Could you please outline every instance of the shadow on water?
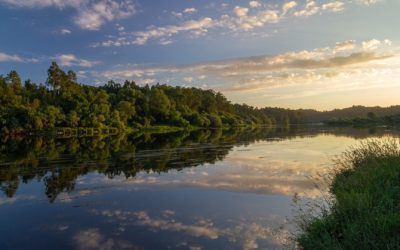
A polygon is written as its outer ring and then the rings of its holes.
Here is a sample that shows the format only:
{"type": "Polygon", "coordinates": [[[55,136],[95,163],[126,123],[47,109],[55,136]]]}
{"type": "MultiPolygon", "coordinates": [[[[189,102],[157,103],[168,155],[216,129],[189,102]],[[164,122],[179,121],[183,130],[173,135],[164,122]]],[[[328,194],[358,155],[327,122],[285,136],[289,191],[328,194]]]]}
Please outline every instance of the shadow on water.
{"type": "MultiPolygon", "coordinates": [[[[361,139],[371,135],[378,136],[384,136],[389,132],[382,128],[362,129],[335,128],[320,126],[303,127],[299,126],[290,128],[234,129],[228,130],[200,130],[189,132],[181,132],[158,135],[144,134],[134,135],[120,134],[115,136],[103,137],[61,139],[41,137],[2,139],[0,149],[0,189],[9,198],[13,197],[17,191],[21,183],[28,183],[32,181],[42,182],[45,186],[45,192],[50,202],[54,201],[61,192],[74,190],[77,178],[92,172],[103,174],[109,178],[113,178],[116,176],[135,177],[138,172],[166,172],[170,170],[178,170],[223,160],[235,146],[245,146],[258,141],[266,141],[289,140],[299,137],[312,137],[322,134],[350,137],[361,139]]],[[[398,133],[391,131],[391,135],[398,133]]]]}

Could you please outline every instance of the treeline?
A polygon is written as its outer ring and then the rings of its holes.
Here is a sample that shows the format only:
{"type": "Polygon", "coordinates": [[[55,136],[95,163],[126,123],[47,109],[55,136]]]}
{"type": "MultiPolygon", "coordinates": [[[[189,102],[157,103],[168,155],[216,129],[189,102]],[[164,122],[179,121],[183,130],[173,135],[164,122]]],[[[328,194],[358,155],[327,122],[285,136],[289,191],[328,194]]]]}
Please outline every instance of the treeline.
{"type": "Polygon", "coordinates": [[[400,114],[400,105],[394,105],[396,106],[385,107],[381,107],[377,106],[373,107],[357,106],[353,106],[348,108],[340,109],[336,109],[329,111],[319,111],[310,109],[306,109],[298,110],[305,118],[307,122],[311,123],[324,122],[330,120],[347,120],[347,121],[355,119],[365,119],[369,118],[369,114],[373,114],[377,117],[389,117],[394,116],[400,114]]]}
{"type": "Polygon", "coordinates": [[[377,116],[374,112],[369,112],[366,117],[344,118],[341,117],[337,118],[335,117],[328,120],[324,121],[325,124],[333,126],[355,126],[353,127],[371,126],[383,125],[392,126],[398,126],[400,123],[400,116],[399,114],[395,115],[377,116]]]}
{"type": "Polygon", "coordinates": [[[18,73],[14,70],[5,76],[0,76],[0,128],[3,133],[20,133],[26,131],[52,129],[58,127],[89,127],[94,128],[111,127],[123,130],[127,128],[145,128],[157,125],[165,125],[183,128],[192,127],[219,127],[228,126],[233,127],[284,124],[297,123],[301,118],[300,112],[290,110],[265,108],[261,109],[243,104],[233,104],[220,93],[196,88],[174,87],[165,85],[143,86],[136,85],[134,81],[126,81],[122,84],[112,81],[100,87],[91,86],[78,83],[76,74],[72,71],[64,72],[54,61],[48,70],[48,76],[45,84],[36,84],[29,80],[23,83],[18,73]]]}

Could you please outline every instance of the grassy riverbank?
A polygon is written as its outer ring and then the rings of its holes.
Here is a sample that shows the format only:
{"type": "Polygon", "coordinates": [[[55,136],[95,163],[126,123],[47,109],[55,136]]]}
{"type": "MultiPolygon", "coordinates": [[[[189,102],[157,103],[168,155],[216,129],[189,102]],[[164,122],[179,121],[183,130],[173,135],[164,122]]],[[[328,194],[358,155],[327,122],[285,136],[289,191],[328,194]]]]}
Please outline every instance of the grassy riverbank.
{"type": "Polygon", "coordinates": [[[334,176],[330,191],[334,198],[329,210],[322,211],[321,215],[317,218],[311,216],[302,220],[300,227],[303,233],[296,238],[301,249],[397,249],[400,245],[400,140],[391,140],[386,142],[370,141],[362,144],[358,147],[344,153],[343,158],[339,163],[341,167],[334,176]]]}

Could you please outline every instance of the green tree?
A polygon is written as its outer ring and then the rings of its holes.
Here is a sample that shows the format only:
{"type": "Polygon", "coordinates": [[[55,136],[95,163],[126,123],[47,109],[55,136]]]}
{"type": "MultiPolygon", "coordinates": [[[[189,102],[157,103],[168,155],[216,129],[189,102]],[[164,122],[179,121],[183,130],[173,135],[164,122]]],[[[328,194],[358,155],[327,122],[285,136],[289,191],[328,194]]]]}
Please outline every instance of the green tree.
{"type": "Polygon", "coordinates": [[[168,97],[163,91],[163,90],[156,88],[152,88],[150,95],[149,105],[151,114],[157,119],[164,120],[168,115],[171,107],[171,103],[168,97]]]}
{"type": "Polygon", "coordinates": [[[130,119],[135,115],[135,109],[133,105],[129,102],[125,101],[120,101],[117,106],[117,110],[119,111],[119,115],[122,121],[126,124],[127,124],[130,119]]]}
{"type": "Polygon", "coordinates": [[[11,87],[15,94],[20,94],[22,90],[22,82],[20,77],[18,73],[14,70],[13,70],[11,71],[10,71],[5,80],[6,80],[6,83],[11,87]]]}
{"type": "Polygon", "coordinates": [[[68,114],[68,116],[67,123],[69,127],[77,127],[79,123],[80,118],[79,117],[77,113],[78,112],[72,111],[68,114]]]}

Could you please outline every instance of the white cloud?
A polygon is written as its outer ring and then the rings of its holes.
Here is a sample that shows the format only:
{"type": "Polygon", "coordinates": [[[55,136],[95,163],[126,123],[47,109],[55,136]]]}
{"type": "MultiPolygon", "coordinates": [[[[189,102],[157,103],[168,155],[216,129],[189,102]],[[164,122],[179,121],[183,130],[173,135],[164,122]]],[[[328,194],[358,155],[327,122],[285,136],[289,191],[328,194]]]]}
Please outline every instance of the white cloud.
{"type": "Polygon", "coordinates": [[[355,40],[346,40],[348,41],[338,42],[337,42],[335,47],[334,50],[335,52],[339,52],[348,50],[353,49],[355,48],[356,42],[355,40]]]}
{"type": "Polygon", "coordinates": [[[240,18],[245,17],[247,16],[249,9],[247,8],[242,7],[238,6],[237,6],[234,8],[234,12],[236,16],[240,18]]]}
{"type": "Polygon", "coordinates": [[[158,81],[155,79],[148,78],[144,79],[139,79],[141,80],[137,81],[137,84],[142,85],[151,85],[156,83],[158,81]]]}
{"type": "Polygon", "coordinates": [[[372,5],[382,2],[384,0],[356,0],[357,3],[369,6],[372,5]]]}
{"type": "Polygon", "coordinates": [[[267,24],[277,23],[280,19],[278,11],[269,9],[260,11],[253,15],[249,15],[249,9],[244,7],[236,6],[233,11],[235,15],[235,18],[223,16],[218,24],[222,27],[226,27],[232,30],[237,31],[242,31],[240,30],[248,31],[252,30],[258,27],[262,27],[267,24]]]}
{"type": "Polygon", "coordinates": [[[74,21],[80,28],[90,30],[97,30],[106,23],[118,19],[126,18],[136,13],[136,7],[132,0],[101,0],[97,1],[91,0],[1,0],[6,4],[16,8],[39,8],[54,7],[60,9],[71,8],[75,9],[78,13],[74,18],[74,21]]]}
{"type": "MultiPolygon", "coordinates": [[[[221,10],[223,13],[218,17],[203,17],[199,19],[195,19],[183,21],[180,17],[178,23],[173,25],[159,26],[150,26],[146,29],[139,31],[121,33],[104,41],[92,44],[91,47],[102,47],[136,45],[144,45],[151,40],[155,40],[162,45],[167,45],[172,43],[172,37],[181,34],[186,34],[191,38],[197,38],[205,35],[212,31],[219,31],[225,34],[241,34],[246,31],[248,35],[254,35],[261,34],[256,30],[267,26],[278,23],[285,18],[292,18],[307,17],[328,12],[341,12],[348,6],[348,2],[340,1],[326,1],[323,4],[313,0],[305,0],[303,5],[299,7],[298,1],[288,1],[280,4],[270,5],[264,5],[257,1],[249,1],[249,7],[236,6],[229,10],[221,10]]],[[[192,13],[198,11],[193,8],[188,8],[180,12],[173,12],[174,16],[183,17],[183,13],[192,13]]],[[[261,35],[269,36],[265,32],[261,35]]],[[[96,24],[97,18],[92,21],[96,24]]],[[[229,5],[224,5],[225,9],[229,5]]],[[[91,17],[88,14],[87,18],[91,17]]]]}
{"type": "Polygon", "coordinates": [[[344,3],[340,1],[336,1],[328,3],[322,5],[322,9],[326,11],[335,12],[340,12],[344,10],[344,3]]]}
{"type": "Polygon", "coordinates": [[[123,32],[125,29],[125,27],[119,24],[116,24],[116,28],[119,32],[123,32]]]}
{"type": "Polygon", "coordinates": [[[80,10],[78,15],[75,19],[76,24],[83,29],[94,30],[98,30],[104,23],[109,22],[115,19],[120,19],[128,17],[136,13],[135,6],[131,0],[126,0],[119,2],[114,1],[110,0],[104,0],[99,2],[94,3],[80,10]]]}
{"type": "Polygon", "coordinates": [[[24,61],[20,56],[16,55],[12,55],[0,52],[0,62],[4,62],[8,61],[13,62],[22,62],[24,61]]]}
{"type": "MultiPolygon", "coordinates": [[[[229,224],[235,225],[231,227],[220,227],[215,224],[219,224],[208,218],[196,218],[195,222],[190,224],[181,222],[175,217],[176,211],[169,211],[166,217],[164,211],[161,212],[161,217],[150,216],[148,212],[143,210],[142,211],[98,210],[91,210],[95,215],[102,216],[109,218],[112,223],[123,222],[123,227],[142,226],[154,232],[162,231],[175,232],[196,237],[202,237],[211,240],[215,240],[223,237],[247,250],[259,248],[258,242],[265,241],[273,245],[279,245],[288,244],[289,231],[283,225],[286,221],[282,216],[275,215],[259,218],[255,221],[244,220],[240,218],[231,219],[229,224]]],[[[189,249],[203,249],[200,247],[196,247],[190,246],[185,241],[175,245],[189,249]]],[[[104,237],[99,237],[96,233],[93,238],[100,239],[100,243],[104,241],[104,237]]],[[[88,242],[93,242],[89,238],[88,242]]]]}
{"type": "MultiPolygon", "coordinates": [[[[233,15],[224,14],[220,18],[214,19],[210,17],[205,17],[195,20],[196,19],[185,21],[176,25],[160,26],[159,27],[151,26],[145,30],[127,33],[119,37],[96,43],[91,45],[91,47],[104,47],[130,45],[144,45],[150,40],[158,40],[161,45],[171,44],[172,40],[170,38],[175,35],[182,33],[188,33],[193,38],[197,38],[206,35],[210,29],[227,29],[234,32],[243,31],[249,31],[267,24],[276,23],[280,20],[279,11],[268,8],[260,10],[253,14],[249,14],[250,10],[244,7],[236,6],[232,11],[233,15]]],[[[193,12],[193,8],[189,8],[183,11],[186,12],[193,12]]],[[[180,12],[174,14],[181,17],[180,12]]]]}
{"type": "Polygon", "coordinates": [[[202,34],[207,32],[207,29],[213,26],[213,19],[208,17],[198,20],[193,20],[187,21],[179,25],[175,25],[163,27],[153,28],[145,31],[135,32],[136,39],[130,44],[143,45],[150,39],[168,37],[183,32],[198,32],[194,34],[202,34]]]}
{"type": "Polygon", "coordinates": [[[9,54],[1,52],[0,53],[0,62],[11,62],[28,63],[34,63],[39,61],[38,59],[30,58],[24,58],[18,55],[14,54],[9,54]]]}
{"type": "Polygon", "coordinates": [[[196,237],[205,237],[211,239],[218,239],[219,235],[217,231],[211,227],[192,225],[188,225],[178,222],[162,219],[158,219],[152,218],[148,215],[146,211],[140,211],[133,214],[138,218],[139,224],[150,227],[155,229],[173,231],[179,232],[182,231],[187,233],[196,237]]]}
{"type": "Polygon", "coordinates": [[[378,48],[382,45],[391,46],[393,42],[387,39],[383,40],[371,39],[372,40],[362,42],[362,45],[363,49],[370,50],[374,50],[378,48]]]}
{"type": "Polygon", "coordinates": [[[197,9],[195,8],[187,8],[182,12],[185,13],[193,13],[197,12],[197,9]]]}
{"type": "Polygon", "coordinates": [[[71,30],[64,28],[62,29],[61,29],[60,33],[63,34],[70,34],[73,32],[71,30]]]}
{"type": "Polygon", "coordinates": [[[190,77],[184,77],[184,81],[188,82],[189,83],[193,82],[194,78],[189,76],[190,77]]]}
{"type": "Polygon", "coordinates": [[[250,1],[249,4],[249,6],[253,8],[257,8],[262,6],[260,2],[258,1],[250,1]]]}
{"type": "Polygon", "coordinates": [[[61,9],[68,7],[72,7],[77,8],[87,3],[90,0],[2,0],[2,3],[3,2],[14,7],[32,8],[36,8],[55,7],[61,9]]]}
{"type": "Polygon", "coordinates": [[[272,56],[260,56],[186,65],[173,65],[144,67],[139,65],[132,65],[122,66],[100,73],[105,79],[124,80],[141,80],[150,78],[154,81],[176,83],[184,82],[189,85],[199,87],[204,86],[228,93],[251,91],[256,91],[262,89],[278,88],[295,85],[310,85],[333,81],[333,79],[341,79],[354,75],[359,75],[371,69],[372,65],[379,65],[396,56],[387,46],[391,43],[388,39],[379,42],[371,42],[376,45],[365,46],[371,41],[357,43],[353,40],[338,42],[332,47],[317,48],[313,50],[308,50],[289,52],[272,56]],[[376,46],[375,50],[371,50],[371,46],[376,46]]]}
{"type": "Polygon", "coordinates": [[[73,238],[74,243],[79,250],[101,250],[124,249],[137,249],[129,242],[119,240],[115,240],[111,238],[107,239],[104,235],[100,233],[99,229],[95,228],[90,228],[90,229],[79,231],[73,238]]]}
{"type": "Polygon", "coordinates": [[[295,12],[294,15],[298,17],[306,17],[314,15],[318,13],[320,9],[320,8],[315,1],[313,1],[307,0],[305,7],[301,10],[295,12]]]}
{"type": "Polygon", "coordinates": [[[168,45],[173,43],[173,41],[168,39],[162,38],[161,40],[160,38],[159,44],[164,45],[168,45]]]}
{"type": "Polygon", "coordinates": [[[61,66],[65,66],[70,67],[70,66],[89,67],[89,68],[99,63],[98,61],[93,61],[77,58],[75,55],[71,54],[61,54],[56,56],[52,59],[55,59],[61,66]]]}
{"type": "Polygon", "coordinates": [[[285,14],[290,10],[296,7],[297,6],[297,2],[293,1],[289,1],[291,2],[286,2],[288,3],[283,4],[282,8],[283,14],[285,14]]]}
{"type": "Polygon", "coordinates": [[[181,17],[184,15],[180,12],[177,12],[173,11],[172,14],[173,15],[176,17],[181,17]]]}
{"type": "Polygon", "coordinates": [[[381,41],[376,39],[372,39],[372,40],[362,42],[362,47],[365,49],[369,50],[373,50],[377,48],[378,46],[382,44],[382,42],[381,41]]]}

